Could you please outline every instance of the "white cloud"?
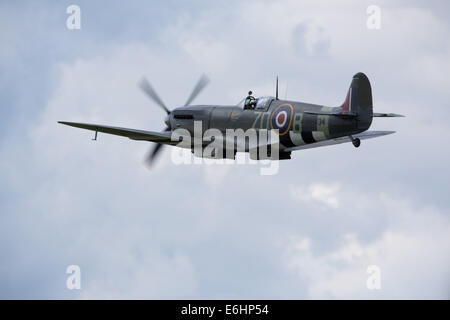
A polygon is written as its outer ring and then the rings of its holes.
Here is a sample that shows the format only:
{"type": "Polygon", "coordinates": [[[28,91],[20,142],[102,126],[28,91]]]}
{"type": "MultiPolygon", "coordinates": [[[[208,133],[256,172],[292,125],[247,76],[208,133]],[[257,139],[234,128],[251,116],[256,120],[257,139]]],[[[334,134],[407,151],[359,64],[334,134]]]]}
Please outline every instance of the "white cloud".
{"type": "MultiPolygon", "coordinates": [[[[321,254],[314,254],[314,243],[308,238],[292,237],[288,246],[285,257],[288,268],[297,275],[299,281],[308,281],[310,285],[308,290],[310,298],[317,299],[330,298],[359,299],[385,298],[394,299],[439,298],[449,298],[449,290],[450,279],[445,270],[450,262],[450,221],[446,215],[431,208],[417,208],[406,200],[395,200],[384,195],[380,198],[385,209],[381,214],[386,214],[390,222],[388,228],[377,238],[367,242],[361,242],[355,234],[344,234],[340,245],[334,250],[321,254]],[[381,269],[381,281],[382,287],[380,291],[367,289],[366,284],[368,276],[365,271],[369,265],[378,265],[381,269]]],[[[358,202],[360,198],[356,194],[353,201],[358,202]]],[[[371,206],[372,202],[363,205],[371,206]]]]}
{"type": "Polygon", "coordinates": [[[283,2],[244,2],[223,9],[211,7],[188,14],[175,15],[157,36],[158,45],[143,40],[104,46],[100,38],[94,55],[54,65],[55,72],[48,102],[30,122],[32,127],[13,140],[3,142],[0,163],[3,187],[11,191],[5,221],[0,224],[5,243],[20,242],[2,263],[3,287],[20,297],[28,291],[39,297],[67,297],[67,291],[59,286],[57,270],[63,272],[68,264],[80,264],[84,276],[81,298],[255,298],[362,298],[448,298],[449,235],[448,204],[446,197],[448,152],[442,146],[448,134],[445,103],[450,98],[444,89],[450,82],[438,72],[448,48],[445,38],[449,30],[432,12],[398,7],[382,2],[383,18],[382,31],[374,33],[365,29],[365,5],[287,1],[283,2]],[[366,71],[372,81],[377,111],[406,112],[409,118],[377,120],[375,129],[398,129],[398,134],[365,143],[358,149],[345,145],[295,153],[291,162],[281,162],[279,175],[260,177],[259,166],[171,165],[169,150],[165,150],[155,167],[149,172],[140,163],[151,144],[100,134],[97,142],[91,142],[92,133],[55,124],[59,120],[93,122],[155,130],[163,129],[164,113],[139,91],[135,83],[143,74],[148,77],[168,106],[172,108],[183,104],[200,73],[206,70],[213,82],[198,99],[198,103],[235,104],[251,87],[260,94],[273,94],[273,78],[278,73],[289,82],[289,98],[329,104],[343,98],[350,76],[361,68],[366,71]],[[365,288],[368,264],[380,265],[382,272],[382,291],[373,293],[365,288]],[[14,275],[14,269],[33,273],[30,267],[37,265],[45,280],[37,286],[14,275]],[[420,102],[430,97],[436,115],[420,102]],[[420,79],[421,73],[426,75],[427,83],[420,79]],[[327,54],[317,56],[322,48],[327,54]]]}
{"type": "Polygon", "coordinates": [[[307,201],[313,200],[318,203],[334,209],[338,208],[340,203],[339,199],[338,194],[340,187],[339,183],[326,184],[324,183],[314,183],[305,188],[301,186],[292,187],[291,191],[292,195],[298,202],[307,201]]]}

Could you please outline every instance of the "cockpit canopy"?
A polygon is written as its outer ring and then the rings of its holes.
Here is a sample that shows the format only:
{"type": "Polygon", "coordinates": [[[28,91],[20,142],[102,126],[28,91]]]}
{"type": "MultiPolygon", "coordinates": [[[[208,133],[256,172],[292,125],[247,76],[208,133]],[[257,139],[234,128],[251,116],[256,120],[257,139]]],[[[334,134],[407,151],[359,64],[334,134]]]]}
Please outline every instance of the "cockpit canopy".
{"type": "Polygon", "coordinates": [[[262,96],[264,97],[259,97],[257,100],[255,110],[266,110],[269,106],[271,102],[271,101],[275,99],[275,97],[269,96],[262,96]]]}

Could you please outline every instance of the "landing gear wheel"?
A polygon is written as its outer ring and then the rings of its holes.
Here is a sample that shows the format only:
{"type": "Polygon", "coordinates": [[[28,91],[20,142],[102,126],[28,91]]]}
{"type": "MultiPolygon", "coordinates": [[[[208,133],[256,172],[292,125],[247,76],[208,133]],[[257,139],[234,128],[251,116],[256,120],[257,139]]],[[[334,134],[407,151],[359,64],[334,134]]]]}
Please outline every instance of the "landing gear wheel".
{"type": "Polygon", "coordinates": [[[354,147],[358,148],[360,146],[361,142],[359,138],[354,138],[353,140],[352,138],[352,143],[354,146],[354,147]]]}

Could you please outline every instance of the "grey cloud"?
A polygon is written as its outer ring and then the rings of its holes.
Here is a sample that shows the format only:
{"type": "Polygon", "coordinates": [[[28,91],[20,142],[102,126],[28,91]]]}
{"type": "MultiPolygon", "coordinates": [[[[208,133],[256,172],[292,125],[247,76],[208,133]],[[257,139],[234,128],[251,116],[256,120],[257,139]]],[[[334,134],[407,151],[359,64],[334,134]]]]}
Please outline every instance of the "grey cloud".
{"type": "MultiPolygon", "coordinates": [[[[45,3],[33,18],[38,21],[51,16],[49,25],[42,23],[40,32],[8,61],[3,58],[1,64],[12,78],[1,78],[2,105],[9,105],[9,116],[0,120],[7,135],[1,138],[0,294],[1,298],[336,298],[352,297],[385,298],[448,298],[448,167],[447,134],[448,94],[443,88],[448,81],[435,66],[449,67],[442,58],[448,53],[448,43],[441,39],[450,32],[434,5],[428,9],[415,5],[381,4],[386,20],[379,34],[365,30],[365,5],[343,7],[331,2],[326,12],[319,6],[288,1],[214,6],[200,2],[171,11],[169,20],[164,3],[148,5],[138,14],[140,3],[124,8],[122,3],[112,3],[106,16],[102,4],[80,3],[86,20],[81,34],[53,28],[65,18],[64,4],[45,3]],[[357,150],[349,144],[297,153],[290,162],[281,162],[279,175],[261,177],[257,166],[174,166],[170,161],[170,149],[166,149],[155,169],[149,172],[140,164],[149,144],[103,135],[94,144],[91,133],[56,125],[57,120],[96,122],[154,130],[162,128],[164,114],[135,87],[140,76],[147,75],[170,107],[183,103],[201,71],[206,71],[213,81],[196,102],[235,104],[250,86],[260,95],[273,94],[273,80],[276,73],[289,83],[288,98],[331,105],[342,103],[352,75],[360,70],[367,73],[372,82],[376,110],[408,114],[406,119],[374,119],[373,129],[397,129],[397,134],[365,143],[357,150]],[[382,262],[385,288],[375,295],[364,288],[365,268],[373,256],[382,262]],[[308,28],[300,22],[319,18],[323,32],[312,52],[299,58],[293,47],[305,45],[308,28]],[[75,292],[65,289],[65,268],[71,263],[82,266],[82,291],[75,292]],[[308,193],[317,185],[336,186],[337,207],[320,202],[308,193]],[[388,18],[400,14],[424,18],[416,25],[408,25],[388,18]],[[342,252],[351,247],[362,253],[349,263],[342,252]],[[352,19],[361,12],[362,27],[352,19]],[[23,79],[27,79],[27,95],[23,94],[23,79]],[[328,54],[317,58],[316,52],[324,49],[328,54]],[[21,65],[27,70],[12,74],[21,65]],[[161,13],[160,19],[144,19],[161,13]],[[272,18],[261,24],[262,19],[268,15],[272,18]],[[310,243],[301,249],[304,238],[310,243]],[[390,247],[395,256],[385,253],[390,247]]],[[[31,27],[9,21],[9,28],[25,39],[31,27]]],[[[10,5],[3,8],[31,22],[31,13],[10,5]]]]}

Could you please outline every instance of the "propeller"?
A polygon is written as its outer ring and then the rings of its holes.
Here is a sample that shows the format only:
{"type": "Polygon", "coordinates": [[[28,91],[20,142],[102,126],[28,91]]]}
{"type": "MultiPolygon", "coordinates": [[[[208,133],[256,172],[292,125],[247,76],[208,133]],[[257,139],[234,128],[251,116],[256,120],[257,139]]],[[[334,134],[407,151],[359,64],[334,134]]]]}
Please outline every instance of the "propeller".
{"type": "Polygon", "coordinates": [[[152,100],[158,105],[165,110],[167,114],[170,114],[170,110],[169,110],[161,99],[148,81],[145,77],[142,77],[138,84],[139,86],[149,97],[152,100]]]}
{"type": "MultiPolygon", "coordinates": [[[[151,100],[159,106],[170,116],[171,111],[167,107],[146,78],[142,76],[142,79],[138,82],[138,86],[144,91],[151,100]]],[[[198,81],[192,91],[184,106],[189,106],[192,102],[206,86],[209,82],[209,78],[204,74],[203,74],[198,81]]],[[[145,158],[144,163],[149,169],[162,149],[163,144],[159,143],[155,143],[155,144],[150,150],[145,158]]],[[[170,123],[168,120],[167,127],[163,130],[164,132],[171,131],[170,123]]]]}
{"type": "Polygon", "coordinates": [[[188,99],[184,105],[184,106],[188,106],[193,101],[209,82],[209,78],[204,74],[203,74],[198,81],[196,85],[192,91],[191,94],[188,99]]]}
{"type": "MultiPolygon", "coordinates": [[[[144,160],[144,165],[148,168],[149,168],[150,170],[151,166],[158,155],[160,151],[163,146],[163,144],[159,143],[155,143],[153,147],[151,148],[147,154],[146,158],[144,160]]],[[[167,126],[163,131],[168,132],[166,131],[170,131],[170,130],[167,126]]]]}

